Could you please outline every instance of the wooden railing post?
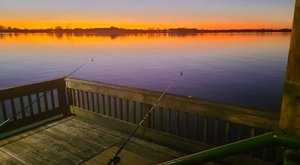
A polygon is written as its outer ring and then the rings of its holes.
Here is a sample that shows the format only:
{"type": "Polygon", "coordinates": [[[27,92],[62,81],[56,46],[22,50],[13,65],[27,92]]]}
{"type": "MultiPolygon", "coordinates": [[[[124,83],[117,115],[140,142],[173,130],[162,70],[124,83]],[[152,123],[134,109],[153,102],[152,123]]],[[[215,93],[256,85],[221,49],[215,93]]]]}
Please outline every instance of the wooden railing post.
{"type": "Polygon", "coordinates": [[[65,79],[62,79],[57,90],[58,94],[59,107],[63,113],[64,116],[66,116],[70,114],[70,109],[68,105],[67,104],[67,97],[66,84],[65,79]]]}
{"type": "Polygon", "coordinates": [[[291,134],[300,135],[300,0],[296,0],[295,7],[293,25],[290,46],[288,61],[286,76],[285,89],[283,96],[280,121],[279,128],[286,133],[291,134]]]}

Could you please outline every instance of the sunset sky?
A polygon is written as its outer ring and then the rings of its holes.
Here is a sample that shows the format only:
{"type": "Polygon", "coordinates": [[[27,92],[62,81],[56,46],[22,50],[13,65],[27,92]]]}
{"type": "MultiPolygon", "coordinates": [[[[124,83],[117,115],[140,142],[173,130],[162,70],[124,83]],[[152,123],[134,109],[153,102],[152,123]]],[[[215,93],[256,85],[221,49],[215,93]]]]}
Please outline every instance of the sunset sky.
{"type": "Polygon", "coordinates": [[[123,28],[138,28],[142,29],[157,28],[173,28],[180,27],[212,29],[247,28],[291,28],[295,0],[150,0],[71,0],[53,0],[49,1],[39,0],[0,0],[0,25],[22,28],[52,28],[59,25],[65,28],[73,28],[78,27],[82,28],[115,26],[123,28]]]}

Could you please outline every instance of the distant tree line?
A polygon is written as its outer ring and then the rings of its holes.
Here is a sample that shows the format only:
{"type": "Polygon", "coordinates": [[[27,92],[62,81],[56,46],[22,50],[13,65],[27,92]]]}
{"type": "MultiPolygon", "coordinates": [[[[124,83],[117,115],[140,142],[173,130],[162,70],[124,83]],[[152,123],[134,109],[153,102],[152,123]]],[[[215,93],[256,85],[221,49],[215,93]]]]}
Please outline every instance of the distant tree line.
{"type": "Polygon", "coordinates": [[[206,33],[224,33],[243,32],[243,33],[250,32],[291,32],[291,29],[238,29],[234,29],[214,30],[207,29],[185,28],[180,28],[158,29],[129,29],[113,27],[114,26],[107,28],[62,28],[61,26],[57,26],[53,28],[41,29],[24,29],[12,27],[8,27],[0,25],[0,33],[83,33],[104,34],[119,34],[140,33],[166,33],[175,34],[179,34],[206,33]]]}

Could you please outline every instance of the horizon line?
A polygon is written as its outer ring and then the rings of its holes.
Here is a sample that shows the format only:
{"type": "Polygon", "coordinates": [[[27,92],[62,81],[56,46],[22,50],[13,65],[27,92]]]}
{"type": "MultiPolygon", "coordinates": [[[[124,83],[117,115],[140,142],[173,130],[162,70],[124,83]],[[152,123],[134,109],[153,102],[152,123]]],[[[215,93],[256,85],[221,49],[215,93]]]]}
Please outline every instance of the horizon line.
{"type": "Polygon", "coordinates": [[[223,30],[265,30],[293,30],[290,28],[273,28],[269,27],[255,28],[226,28],[222,29],[212,28],[201,28],[185,27],[167,28],[125,28],[115,26],[105,27],[77,27],[71,28],[67,27],[63,28],[62,26],[58,25],[53,27],[41,28],[28,28],[14,27],[10,26],[0,25],[0,30],[14,29],[17,30],[83,30],[102,29],[110,29],[129,30],[157,30],[155,31],[162,30],[204,30],[214,31],[223,30]]]}

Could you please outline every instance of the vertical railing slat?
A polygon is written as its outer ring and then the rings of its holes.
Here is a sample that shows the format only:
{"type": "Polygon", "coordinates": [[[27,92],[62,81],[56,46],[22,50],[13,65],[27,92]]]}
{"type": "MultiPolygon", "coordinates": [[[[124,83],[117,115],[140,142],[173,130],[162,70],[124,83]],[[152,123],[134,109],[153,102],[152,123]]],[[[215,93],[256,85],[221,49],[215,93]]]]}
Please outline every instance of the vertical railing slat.
{"type": "Polygon", "coordinates": [[[71,89],[69,88],[65,89],[67,90],[67,99],[68,97],[67,101],[68,99],[68,104],[71,105],[73,105],[71,95],[71,89]]]}
{"type": "Polygon", "coordinates": [[[254,137],[255,135],[255,128],[251,127],[250,133],[250,137],[254,137]]]}
{"type": "Polygon", "coordinates": [[[26,117],[25,110],[24,101],[22,95],[20,98],[20,109],[22,116],[22,118],[25,118],[26,117]]]}
{"type": "Polygon", "coordinates": [[[123,115],[123,99],[121,98],[119,98],[119,102],[120,114],[120,119],[123,120],[124,120],[123,115]]]}
{"type": "MultiPolygon", "coordinates": [[[[29,93],[28,98],[28,103],[30,112],[30,116],[33,116],[34,115],[33,110],[33,108],[31,96],[29,93]]],[[[54,99],[53,97],[52,105],[52,109],[54,109],[54,99]]],[[[51,92],[51,94],[52,94],[52,93],[51,92]]]]}
{"type": "Polygon", "coordinates": [[[163,117],[163,108],[161,107],[159,108],[160,112],[160,130],[163,131],[163,120],[164,122],[163,117]]]}
{"type": "Polygon", "coordinates": [[[208,124],[207,117],[204,117],[203,120],[203,140],[206,145],[207,143],[207,138],[208,128],[208,124]]]}
{"type": "Polygon", "coordinates": [[[176,116],[177,124],[176,128],[177,132],[177,135],[180,136],[180,111],[176,111],[176,116]]]}
{"type": "Polygon", "coordinates": [[[129,111],[130,113],[129,108],[129,100],[126,99],[125,103],[126,107],[126,121],[129,122],[130,120],[129,111]]]}
{"type": "Polygon", "coordinates": [[[41,113],[41,108],[40,97],[39,93],[36,93],[36,96],[37,108],[38,113],[41,113]]]}
{"type": "Polygon", "coordinates": [[[81,91],[82,103],[82,108],[85,109],[86,109],[85,96],[84,97],[85,93],[84,91],[81,91]]]}
{"type": "Polygon", "coordinates": [[[168,108],[168,123],[167,132],[171,133],[172,120],[171,119],[171,110],[172,109],[168,108]]]}
{"type": "Polygon", "coordinates": [[[226,145],[229,141],[230,133],[229,135],[230,124],[231,123],[227,122],[225,124],[225,143],[226,145]]]}
{"type": "Polygon", "coordinates": [[[217,119],[215,119],[214,122],[214,135],[213,133],[214,137],[214,143],[213,141],[215,147],[216,146],[218,145],[218,137],[219,123],[217,119]]]}
{"type": "Polygon", "coordinates": [[[114,108],[115,112],[115,117],[117,120],[118,116],[118,108],[117,97],[115,96],[113,101],[114,103],[115,110],[114,108]]]}
{"type": "MultiPolygon", "coordinates": [[[[45,91],[44,93],[43,91],[44,97],[44,98],[45,111],[48,111],[49,110],[48,106],[48,102],[47,93],[49,93],[45,91]]],[[[23,100],[23,99],[22,98],[22,100],[23,100]]]]}
{"type": "MultiPolygon", "coordinates": [[[[151,108],[149,104],[147,104],[143,103],[142,120],[144,118],[150,109],[151,108]]],[[[144,121],[143,126],[148,127],[152,126],[151,125],[151,115],[149,115],[147,119],[144,121]]]]}
{"type": "Polygon", "coordinates": [[[136,104],[137,104],[134,100],[133,102],[133,114],[132,112],[133,116],[133,122],[136,123],[137,123],[137,118],[136,120],[137,116],[137,109],[136,111],[137,107],[136,104]]]}
{"type": "Polygon", "coordinates": [[[99,95],[100,94],[96,93],[96,98],[97,102],[96,100],[97,113],[100,113],[100,108],[99,95]]]}
{"type": "MultiPolygon", "coordinates": [[[[52,107],[52,110],[55,109],[55,98],[54,98],[54,93],[53,93],[53,90],[50,91],[50,96],[51,96],[51,107],[52,107]]],[[[30,104],[31,104],[31,101],[30,101],[30,104]]],[[[31,99],[30,99],[31,100],[31,99]]],[[[32,105],[31,106],[32,106],[32,105]]]]}
{"type": "Polygon", "coordinates": [[[242,125],[238,125],[237,132],[237,140],[242,140],[242,125]]]}
{"type": "Polygon", "coordinates": [[[267,154],[268,150],[265,148],[263,148],[262,151],[262,159],[265,160],[267,159],[267,154]]]}
{"type": "MultiPolygon", "coordinates": [[[[255,128],[251,127],[250,130],[250,137],[254,137],[255,135],[255,128]]],[[[254,156],[254,152],[253,151],[249,153],[251,154],[249,155],[254,156]]]]}
{"type": "Polygon", "coordinates": [[[106,108],[105,103],[106,105],[105,99],[105,95],[102,94],[101,97],[102,95],[101,99],[102,97],[102,114],[104,114],[105,116],[106,112],[106,108]]]}
{"type": "Polygon", "coordinates": [[[1,101],[0,101],[2,112],[4,121],[5,121],[9,118],[7,118],[7,114],[5,105],[5,101],[3,100],[1,101]]]}
{"type": "Polygon", "coordinates": [[[13,119],[15,122],[17,119],[16,110],[14,100],[14,98],[11,98],[10,101],[12,113],[13,119]]]}
{"type": "Polygon", "coordinates": [[[189,113],[187,112],[185,112],[185,116],[186,120],[185,124],[184,137],[188,137],[189,123],[189,113]]]}
{"type": "Polygon", "coordinates": [[[149,116],[150,118],[151,128],[155,129],[155,123],[156,125],[155,116],[155,110],[156,112],[155,108],[156,109],[155,107],[149,116]]]}
{"type": "Polygon", "coordinates": [[[196,115],[196,125],[195,129],[196,131],[195,135],[195,139],[198,139],[199,138],[201,134],[199,128],[199,115],[196,115]]]}
{"type": "Polygon", "coordinates": [[[95,97],[94,93],[91,93],[92,101],[92,111],[95,112],[96,111],[95,106],[96,108],[95,103],[95,98],[93,97],[95,97]]]}
{"type": "Polygon", "coordinates": [[[68,92],[69,97],[68,95],[69,101],[69,105],[73,105],[74,107],[75,102],[74,104],[75,100],[74,95],[74,90],[71,88],[67,88],[68,92]]]}
{"type": "Polygon", "coordinates": [[[87,110],[91,111],[89,110],[91,110],[90,104],[90,101],[89,92],[85,92],[86,98],[87,110]]]}
{"type": "Polygon", "coordinates": [[[82,104],[81,103],[80,94],[80,90],[77,90],[77,91],[78,105],[77,106],[81,108],[82,104]]]}
{"type": "Polygon", "coordinates": [[[111,116],[112,116],[112,109],[111,96],[106,97],[108,98],[108,115],[111,116]]]}
{"type": "Polygon", "coordinates": [[[75,90],[73,88],[69,89],[71,90],[71,96],[72,104],[71,105],[75,106],[76,102],[75,90]]]}

